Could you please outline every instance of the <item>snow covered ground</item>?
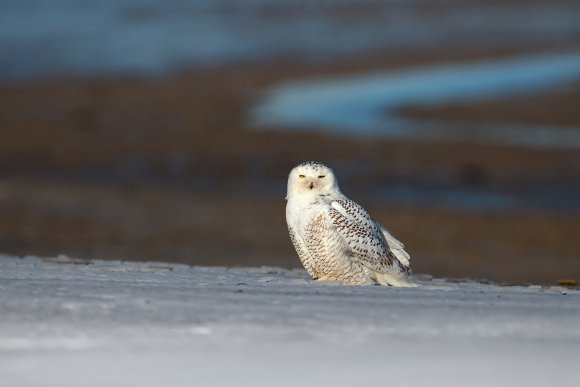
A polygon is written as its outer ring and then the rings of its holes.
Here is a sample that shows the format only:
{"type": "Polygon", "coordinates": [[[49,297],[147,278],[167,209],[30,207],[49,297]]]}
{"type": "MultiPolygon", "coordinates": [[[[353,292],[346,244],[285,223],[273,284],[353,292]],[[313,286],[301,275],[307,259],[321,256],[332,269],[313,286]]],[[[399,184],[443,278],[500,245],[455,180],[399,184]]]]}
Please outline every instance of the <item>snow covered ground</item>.
{"type": "Polygon", "coordinates": [[[520,386],[575,385],[580,377],[580,291],[554,287],[503,287],[472,282],[453,282],[421,276],[419,288],[356,287],[310,281],[303,271],[274,268],[242,268],[190,267],[176,264],[29,258],[23,259],[0,255],[0,373],[2,386],[323,386],[363,385],[440,386],[520,386]]]}

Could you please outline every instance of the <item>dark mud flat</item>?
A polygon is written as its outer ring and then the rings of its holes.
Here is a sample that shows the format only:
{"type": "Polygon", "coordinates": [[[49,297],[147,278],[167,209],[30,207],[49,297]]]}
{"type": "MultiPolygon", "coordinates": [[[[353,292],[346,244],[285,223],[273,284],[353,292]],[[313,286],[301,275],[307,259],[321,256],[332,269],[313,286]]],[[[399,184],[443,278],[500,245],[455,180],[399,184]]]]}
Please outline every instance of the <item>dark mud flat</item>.
{"type": "MultiPolygon", "coordinates": [[[[560,279],[580,279],[580,262],[576,241],[580,224],[575,197],[579,192],[580,158],[576,149],[544,149],[472,143],[421,142],[286,131],[256,130],[248,125],[248,111],[267,87],[288,80],[320,75],[320,68],[305,64],[271,64],[189,72],[185,75],[155,80],[57,80],[0,88],[0,141],[0,250],[14,254],[67,255],[97,258],[183,262],[194,265],[260,265],[299,266],[287,235],[284,217],[286,173],[296,164],[307,159],[324,160],[335,168],[343,191],[362,204],[409,247],[415,271],[450,277],[486,278],[497,281],[554,284],[560,279]]],[[[409,111],[404,114],[445,115],[445,120],[461,119],[483,109],[507,121],[574,126],[580,123],[580,111],[567,108],[564,123],[559,109],[549,109],[541,117],[523,113],[535,107],[546,107],[557,97],[558,106],[580,105],[578,88],[566,88],[503,104],[474,104],[470,114],[465,104],[442,111],[409,111]]],[[[415,57],[340,62],[323,70],[343,74],[416,65],[415,57]]],[[[461,53],[442,57],[423,55],[422,62],[440,63],[451,60],[480,60],[493,54],[481,52],[461,53]]]]}

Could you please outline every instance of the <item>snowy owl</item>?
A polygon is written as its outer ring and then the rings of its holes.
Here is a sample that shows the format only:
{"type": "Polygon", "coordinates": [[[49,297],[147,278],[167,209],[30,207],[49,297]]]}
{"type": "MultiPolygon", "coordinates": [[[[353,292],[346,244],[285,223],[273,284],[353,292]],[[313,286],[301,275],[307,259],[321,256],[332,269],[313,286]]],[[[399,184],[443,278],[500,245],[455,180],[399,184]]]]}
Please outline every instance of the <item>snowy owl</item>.
{"type": "Polygon", "coordinates": [[[295,167],[289,174],[287,194],[286,218],[291,240],[303,265],[311,276],[316,280],[340,281],[350,284],[363,285],[377,284],[404,287],[415,286],[410,272],[409,255],[405,252],[403,244],[397,240],[368,214],[362,207],[342,194],[332,169],[319,162],[305,162],[295,167]]]}

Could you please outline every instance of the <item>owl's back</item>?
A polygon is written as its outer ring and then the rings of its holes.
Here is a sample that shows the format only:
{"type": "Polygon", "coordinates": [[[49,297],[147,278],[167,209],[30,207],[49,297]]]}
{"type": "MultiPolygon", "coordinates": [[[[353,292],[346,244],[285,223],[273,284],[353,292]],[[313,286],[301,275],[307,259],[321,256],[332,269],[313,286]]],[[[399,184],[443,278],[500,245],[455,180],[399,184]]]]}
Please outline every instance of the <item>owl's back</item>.
{"type": "Polygon", "coordinates": [[[287,204],[287,220],[291,239],[304,266],[314,279],[338,280],[351,284],[366,284],[379,283],[384,285],[407,286],[409,274],[408,270],[391,251],[383,233],[383,228],[371,218],[361,206],[341,195],[337,197],[321,196],[307,201],[289,200],[287,204]]]}

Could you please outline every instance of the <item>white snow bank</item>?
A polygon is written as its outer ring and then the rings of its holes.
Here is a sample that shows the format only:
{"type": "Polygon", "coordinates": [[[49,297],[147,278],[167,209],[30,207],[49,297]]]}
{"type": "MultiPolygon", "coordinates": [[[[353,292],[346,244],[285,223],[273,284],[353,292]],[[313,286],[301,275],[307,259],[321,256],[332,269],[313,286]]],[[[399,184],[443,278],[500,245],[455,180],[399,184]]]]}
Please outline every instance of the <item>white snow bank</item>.
{"type": "Polygon", "coordinates": [[[100,260],[87,264],[60,259],[60,264],[36,258],[19,259],[0,255],[0,375],[5,386],[260,386],[397,384],[408,386],[443,385],[515,385],[538,386],[568,384],[580,376],[576,361],[580,354],[580,292],[556,287],[501,287],[470,282],[454,283],[423,277],[420,288],[359,287],[314,283],[303,271],[274,268],[210,268],[161,263],[134,263],[100,260]]]}

